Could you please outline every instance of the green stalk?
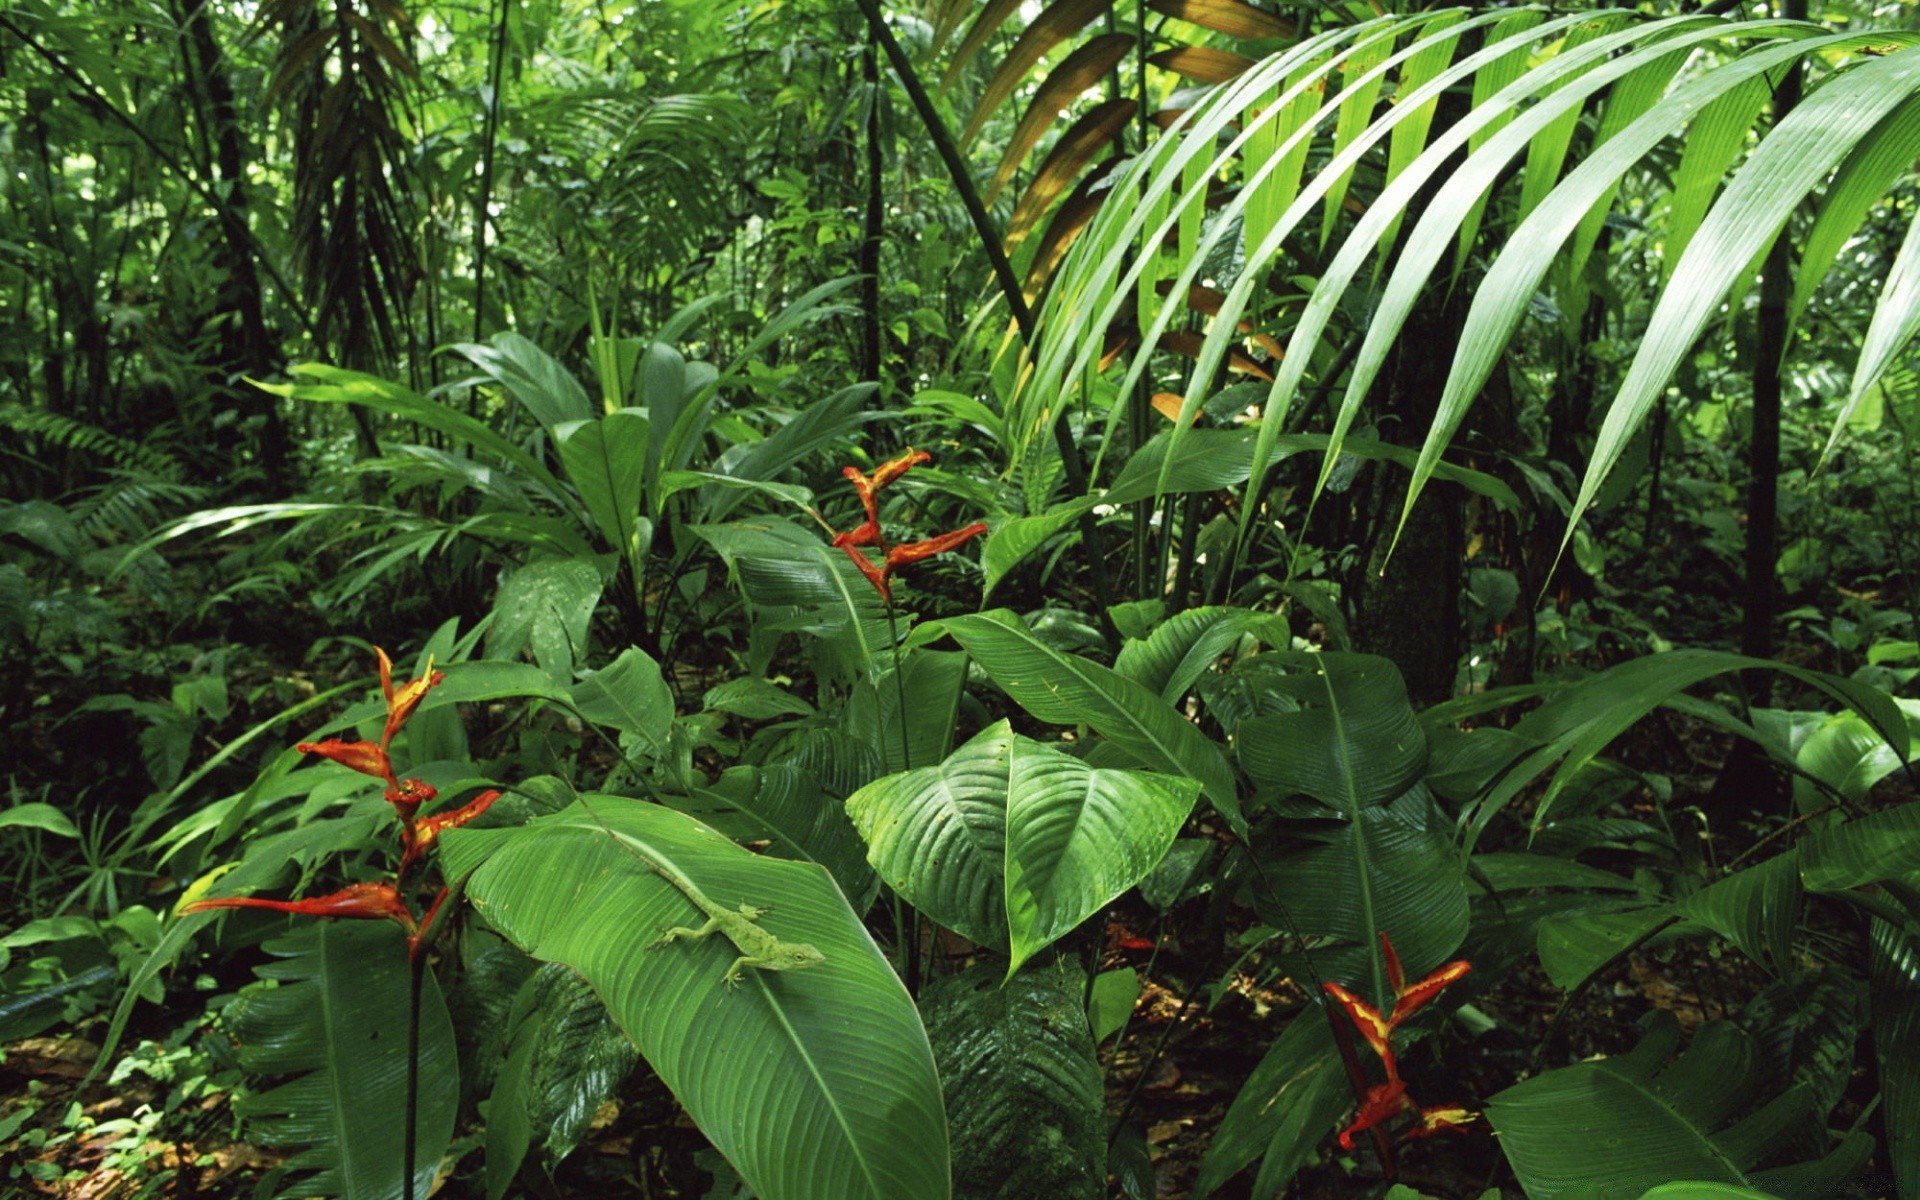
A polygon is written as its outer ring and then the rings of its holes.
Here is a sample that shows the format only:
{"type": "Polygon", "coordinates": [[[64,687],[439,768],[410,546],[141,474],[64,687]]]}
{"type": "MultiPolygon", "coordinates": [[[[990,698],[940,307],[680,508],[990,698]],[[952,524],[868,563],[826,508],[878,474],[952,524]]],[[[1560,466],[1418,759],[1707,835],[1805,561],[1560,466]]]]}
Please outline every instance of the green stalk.
{"type": "MultiPolygon", "coordinates": [[[[886,55],[928,133],[976,233],[976,239],[988,258],[995,280],[1028,348],[1036,344],[1035,319],[1008,259],[1001,238],[983,204],[965,162],[906,53],[888,27],[877,0],[857,0],[874,40],[886,55]]],[[[1111,602],[1111,590],[1101,550],[1097,521],[1090,511],[1078,518],[1101,625],[1111,648],[1118,649],[1118,636],[1106,611],[1111,602]]],[[[1052,432],[1068,487],[1079,497],[1089,492],[1089,479],[1066,421],[1066,405],[1052,421],[1052,432]]]]}

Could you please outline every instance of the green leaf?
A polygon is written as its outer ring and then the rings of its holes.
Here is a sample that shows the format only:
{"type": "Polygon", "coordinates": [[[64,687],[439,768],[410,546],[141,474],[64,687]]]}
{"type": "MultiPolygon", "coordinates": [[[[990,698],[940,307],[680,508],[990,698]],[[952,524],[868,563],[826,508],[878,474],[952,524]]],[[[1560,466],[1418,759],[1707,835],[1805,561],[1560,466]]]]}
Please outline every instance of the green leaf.
{"type": "Polygon", "coordinates": [[[1088,497],[1065,502],[1037,515],[1008,518],[996,521],[988,533],[982,553],[982,565],[984,577],[983,596],[989,595],[1008,572],[1052,537],[1074,523],[1094,506],[1095,500],[1088,497]]]}
{"type": "Polygon", "coordinates": [[[494,431],[490,426],[454,409],[375,376],[314,363],[289,366],[289,374],[321,382],[277,385],[255,382],[255,386],[273,394],[310,402],[355,403],[410,420],[514,465],[549,498],[561,502],[566,490],[539,460],[494,431]]]}
{"type": "Polygon", "coordinates": [[[593,419],[596,412],[584,388],[560,363],[523,335],[509,331],[495,335],[489,344],[460,343],[452,347],[501,385],[552,435],[568,422],[593,419]]]}
{"type": "Polygon", "coordinates": [[[638,647],[629,647],[612,663],[574,685],[570,692],[572,707],[587,720],[631,734],[647,742],[657,755],[665,751],[674,713],[673,696],[662,675],[659,664],[638,647]]]}
{"type": "Polygon", "coordinates": [[[574,559],[538,559],[513,572],[502,585],[494,604],[495,620],[486,633],[486,651],[489,657],[512,660],[530,645],[541,668],[563,686],[572,680],[575,663],[585,659],[591,620],[604,588],[600,572],[591,562],[574,559]]]}
{"type": "Polygon", "coordinates": [[[1028,957],[1073,929],[1149,873],[1165,854],[1198,796],[1193,781],[1145,772],[1094,768],[1053,748],[1013,734],[1004,720],[969,741],[940,765],[885,777],[849,796],[846,809],[869,846],[869,859],[893,888],[935,920],[984,945],[1009,950],[1009,977],[1028,957]]]}
{"type": "Polygon", "coordinates": [[[1085,724],[1149,768],[1199,781],[1203,795],[1238,829],[1244,830],[1232,773],[1220,748],[1153,692],[1094,662],[1047,647],[1009,613],[1000,612],[943,620],[937,628],[955,638],[1007,694],[1038,720],[1061,725],[1085,724]]]}
{"type": "Polygon", "coordinates": [[[1213,661],[1239,641],[1251,627],[1272,620],[1270,615],[1232,607],[1207,607],[1185,610],[1161,622],[1143,639],[1130,639],[1117,655],[1114,671],[1159,694],[1162,701],[1177,705],[1197,678],[1212,667],[1213,661]]]}
{"type": "Polygon", "coordinates": [[[1273,889],[1254,892],[1255,907],[1277,928],[1298,927],[1303,933],[1336,938],[1355,947],[1370,965],[1375,995],[1389,997],[1377,940],[1384,930],[1411,977],[1441,964],[1462,943],[1470,923],[1464,863],[1453,841],[1450,821],[1438,810],[1426,788],[1416,785],[1391,804],[1366,806],[1351,818],[1334,824],[1314,821],[1289,822],[1290,830],[1308,846],[1263,860],[1264,874],[1273,889]]]}
{"type": "Polygon", "coordinates": [[[1130,967],[1101,972],[1093,981],[1088,1009],[1088,1022],[1096,1046],[1123,1028],[1130,1018],[1142,992],[1140,975],[1130,967]]]}
{"type": "Polygon", "coordinates": [[[1772,1194],[1748,1187],[1712,1181],[1695,1180],[1671,1182],[1657,1186],[1643,1193],[1638,1200],[1780,1200],[1772,1194]]]}
{"type": "MultiPolygon", "coordinates": [[[[857,912],[865,912],[877,892],[879,879],[866,860],[866,847],[840,804],[834,802],[811,773],[789,763],[770,767],[738,766],[726,769],[712,787],[695,794],[715,798],[734,808],[735,814],[722,829],[745,841],[772,840],[774,853],[818,863],[828,869],[857,912]]],[[[719,826],[724,818],[710,814],[709,821],[719,826]]]]}
{"type": "MultiPolygon", "coordinates": [[[[255,1136],[268,1146],[299,1148],[285,1165],[311,1194],[378,1200],[402,1196],[410,971],[404,937],[387,922],[313,923],[264,947],[278,959],[255,970],[280,986],[246,991],[227,1015],[242,1067],[253,1074],[298,1076],[235,1101],[235,1108],[255,1136]]],[[[419,1079],[413,1195],[427,1194],[451,1138],[460,1093],[453,1027],[436,981],[428,971],[421,990],[419,1079]]]]}
{"type": "Polygon", "coordinates": [[[1851,1078],[1856,1054],[1856,1041],[1866,1014],[1866,989],[1861,981],[1843,970],[1805,968],[1772,982],[1742,1008],[1738,1020],[1755,1040],[1758,1077],[1807,1088],[1815,1112],[1828,1112],[1838,1103],[1851,1078]]]}
{"type": "Polygon", "coordinates": [[[560,813],[506,831],[451,831],[443,837],[443,870],[453,879],[471,871],[467,893],[474,906],[500,933],[538,959],[565,963],[584,976],[619,1024],[706,1134],[764,1200],[888,1200],[905,1195],[940,1200],[950,1193],[946,1125],[932,1056],[912,1000],[824,869],[752,855],[681,813],[617,796],[590,796],[560,813]],[[775,973],[748,969],[738,990],[722,981],[738,951],[721,937],[648,949],[659,928],[697,923],[702,917],[688,896],[650,868],[649,861],[679,870],[715,904],[773,906],[758,923],[784,941],[812,943],[826,959],[810,969],[775,973]]]}
{"type": "Polygon", "coordinates": [[[955,1193],[971,1200],[1028,1200],[1035,1197],[1098,1200],[1105,1195],[1106,1119],[1099,1071],[1082,1001],[1086,977],[1064,959],[1035,965],[1001,984],[998,972],[986,963],[930,986],[922,1002],[952,1119],[955,1193]]]}
{"type": "Polygon", "coordinates": [[[1305,793],[1354,818],[1363,808],[1389,801],[1407,791],[1427,764],[1427,746],[1397,668],[1387,659],[1355,653],[1286,655],[1282,660],[1300,672],[1282,677],[1276,685],[1304,707],[1295,711],[1248,718],[1234,727],[1237,756],[1250,777],[1285,794],[1305,793]]]}
{"type": "Polygon", "coordinates": [[[69,818],[53,805],[39,802],[30,802],[0,811],[0,828],[12,827],[35,829],[64,838],[79,838],[80,833],[69,818]]]}
{"type": "Polygon", "coordinates": [[[847,732],[871,745],[880,754],[883,770],[894,771],[941,761],[951,747],[967,670],[967,657],[958,651],[933,651],[922,647],[903,658],[901,678],[897,683],[893,667],[886,668],[872,684],[857,684],[841,719],[847,732]]]}
{"type": "Polygon", "coordinates": [[[1254,1161],[1264,1160],[1255,1195],[1278,1195],[1352,1102],[1353,1096],[1336,1050],[1325,1013],[1311,1005],[1292,1020],[1270,1047],[1240,1090],[1210,1142],[1192,1191],[1194,1200],[1204,1200],[1254,1161]]]}
{"type": "Polygon", "coordinates": [[[1200,785],[1192,780],[1132,770],[1099,770],[1045,745],[1015,736],[1007,794],[1005,880],[1012,973],[1027,958],[1076,927],[1151,871],[1172,843],[1196,801],[1200,785]]]}
{"type": "Polygon", "coordinates": [[[1607,903],[1555,914],[1541,921],[1538,932],[1538,951],[1541,965],[1555,986],[1569,989],[1577,986],[1627,948],[1637,944],[1657,946],[1681,937],[1687,930],[1679,928],[1675,917],[1665,906],[1607,903]]]}
{"type": "Polygon", "coordinates": [[[937,765],[888,776],[860,788],[847,799],[846,810],[867,846],[867,858],[889,885],[929,918],[981,945],[1006,950],[1009,945],[1005,900],[1006,810],[1013,740],[1010,725],[1004,719],[975,736],[937,765]]]}
{"type": "Polygon", "coordinates": [[[542,1131],[549,1168],[563,1158],[582,1141],[599,1107],[612,1096],[637,1061],[637,1054],[597,996],[576,973],[552,962],[539,968],[520,988],[508,1017],[507,1058],[493,1089],[486,1115],[487,1200],[500,1200],[508,1191],[536,1130],[542,1131]]]}
{"type": "Polygon", "coordinates": [[[1779,974],[1791,969],[1796,961],[1792,952],[1793,936],[1800,914],[1802,894],[1798,852],[1790,851],[1720,879],[1673,905],[1673,913],[1706,926],[1730,940],[1753,960],[1779,974]]]}
{"type": "Polygon", "coordinates": [[[641,515],[641,497],[645,495],[649,444],[649,420],[643,412],[624,408],[597,419],[569,422],[555,429],[555,442],[562,462],[587,511],[609,545],[631,563],[645,553],[651,540],[651,528],[641,515]]]}
{"type": "Polygon", "coordinates": [[[1661,1010],[1642,1022],[1648,1033],[1632,1052],[1549,1071],[1505,1090],[1488,1102],[1485,1113],[1528,1196],[1540,1200],[1600,1196],[1635,1196],[1677,1178],[1746,1186],[1753,1159],[1776,1149],[1769,1145],[1752,1146],[1738,1124],[1720,1129],[1754,1100],[1753,1050],[1750,1038],[1730,1023],[1716,1022],[1703,1027],[1686,1050],[1668,1063],[1681,1035],[1673,1015],[1661,1010]]]}
{"type": "Polygon", "coordinates": [[[1913,935],[1876,919],[1871,922],[1869,954],[1869,997],[1874,1050],[1884,1105],[1883,1118],[1888,1137],[1887,1153],[1893,1178],[1902,1182],[1900,1196],[1912,1196],[1911,1181],[1920,1179],[1920,1080],[1912,1067],[1920,1058],[1920,943],[1913,935]]]}

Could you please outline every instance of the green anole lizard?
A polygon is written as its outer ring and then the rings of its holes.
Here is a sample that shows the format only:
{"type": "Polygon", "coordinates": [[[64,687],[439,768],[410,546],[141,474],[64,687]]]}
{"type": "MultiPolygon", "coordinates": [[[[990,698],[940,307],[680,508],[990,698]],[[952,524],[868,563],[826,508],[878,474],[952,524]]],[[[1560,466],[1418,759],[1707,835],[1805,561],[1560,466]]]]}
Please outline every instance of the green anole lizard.
{"type": "Polygon", "coordinates": [[[825,962],[825,955],[811,944],[783,942],[754,922],[769,909],[742,903],[736,912],[707,898],[687,876],[635,852],[635,856],[684,894],[708,918],[700,928],[667,927],[660,938],[649,944],[648,949],[658,949],[680,939],[699,940],[720,932],[741,952],[723,977],[727,988],[738,988],[743,967],[774,971],[807,969],[825,962]]]}
{"type": "Polygon", "coordinates": [[[809,943],[786,943],[754,922],[769,909],[743,903],[735,911],[711,900],[687,876],[636,851],[599,818],[582,794],[567,784],[575,799],[617,846],[681,891],[708,918],[699,929],[684,927],[664,928],[663,936],[648,945],[649,950],[661,948],[679,939],[699,940],[721,932],[741,952],[723,977],[727,988],[738,988],[743,967],[777,971],[805,969],[826,962],[826,955],[809,943]]]}

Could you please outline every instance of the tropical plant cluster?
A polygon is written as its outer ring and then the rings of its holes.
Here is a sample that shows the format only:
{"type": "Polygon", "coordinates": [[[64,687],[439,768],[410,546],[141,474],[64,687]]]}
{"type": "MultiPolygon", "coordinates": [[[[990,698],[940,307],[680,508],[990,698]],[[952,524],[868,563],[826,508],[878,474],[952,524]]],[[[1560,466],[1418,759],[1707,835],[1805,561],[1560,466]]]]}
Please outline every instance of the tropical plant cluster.
{"type": "Polygon", "coordinates": [[[1229,1197],[1594,1200],[1920,1199],[1920,350],[1920,15],[1896,0],[1449,6],[1382,0],[798,0],[17,2],[0,13],[0,739],[0,1187],[23,1195],[473,1197],[631,1195],[823,1200],[1229,1197]]]}

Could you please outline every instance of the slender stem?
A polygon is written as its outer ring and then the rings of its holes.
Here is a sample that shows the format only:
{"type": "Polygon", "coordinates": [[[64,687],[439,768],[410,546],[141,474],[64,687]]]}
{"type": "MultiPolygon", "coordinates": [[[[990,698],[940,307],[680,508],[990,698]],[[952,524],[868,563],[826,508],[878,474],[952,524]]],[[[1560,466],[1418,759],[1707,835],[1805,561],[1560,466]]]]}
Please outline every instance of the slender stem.
{"type": "MultiPolygon", "coordinates": [[[[892,33],[876,0],[857,0],[875,41],[886,55],[936,149],[975,230],[977,241],[988,258],[992,273],[1028,348],[1036,344],[1035,318],[1005,252],[1003,242],[979,196],[968,167],[906,53],[892,33]]],[[[1105,612],[1110,602],[1110,588],[1096,518],[1090,511],[1081,515],[1079,525],[1103,630],[1111,648],[1118,648],[1118,636],[1105,612]]],[[[1066,421],[1067,406],[1061,404],[1050,425],[1068,487],[1079,497],[1088,494],[1089,479],[1066,421]]]]}
{"type": "MultiPolygon", "coordinates": [[[[902,751],[901,766],[902,771],[911,769],[911,751],[907,725],[907,704],[895,606],[889,595],[885,600],[897,702],[896,714],[902,751]]],[[[905,984],[910,995],[917,996],[919,981],[919,913],[913,909],[910,917],[903,916],[897,892],[894,897],[896,934],[901,937],[902,960],[906,971],[905,984]]]]}
{"type": "Polygon", "coordinates": [[[489,211],[495,174],[494,166],[508,21],[515,0],[502,0],[498,22],[495,28],[488,73],[487,105],[483,115],[481,184],[475,210],[474,243],[475,277],[473,341],[481,341],[484,327],[489,211]]]}

